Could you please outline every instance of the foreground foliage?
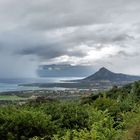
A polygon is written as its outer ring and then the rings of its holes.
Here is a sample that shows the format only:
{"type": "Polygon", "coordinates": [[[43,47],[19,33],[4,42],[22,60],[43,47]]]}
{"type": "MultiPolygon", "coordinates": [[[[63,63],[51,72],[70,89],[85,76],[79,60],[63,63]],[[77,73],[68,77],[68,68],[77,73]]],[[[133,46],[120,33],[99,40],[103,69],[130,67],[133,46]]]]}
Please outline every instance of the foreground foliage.
{"type": "Polygon", "coordinates": [[[140,95],[140,82],[136,82],[133,84],[131,84],[122,88],[114,87],[109,91],[95,95],[94,94],[89,97],[83,98],[79,102],[69,101],[65,102],[65,101],[60,102],[58,101],[42,103],[32,102],[25,105],[20,106],[16,105],[12,106],[0,106],[0,139],[3,140],[42,140],[40,139],[47,140],[140,140],[140,95]]]}

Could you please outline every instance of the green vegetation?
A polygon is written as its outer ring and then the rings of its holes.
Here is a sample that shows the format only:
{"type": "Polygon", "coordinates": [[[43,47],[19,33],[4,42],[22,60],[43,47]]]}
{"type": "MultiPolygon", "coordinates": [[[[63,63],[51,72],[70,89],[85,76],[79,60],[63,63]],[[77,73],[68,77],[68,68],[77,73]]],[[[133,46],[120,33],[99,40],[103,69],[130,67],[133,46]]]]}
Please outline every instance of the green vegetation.
{"type": "Polygon", "coordinates": [[[34,101],[28,103],[21,106],[17,105],[9,105],[0,107],[0,139],[5,140],[67,140],[140,140],[140,82],[136,82],[121,88],[114,86],[111,90],[106,92],[102,92],[97,95],[94,94],[88,97],[83,98],[78,101],[47,101],[43,103],[34,101]]]}
{"type": "Polygon", "coordinates": [[[27,98],[23,98],[15,95],[0,95],[0,102],[1,100],[4,101],[4,100],[7,101],[8,99],[8,101],[12,100],[10,101],[21,100],[25,100],[27,98]]]}

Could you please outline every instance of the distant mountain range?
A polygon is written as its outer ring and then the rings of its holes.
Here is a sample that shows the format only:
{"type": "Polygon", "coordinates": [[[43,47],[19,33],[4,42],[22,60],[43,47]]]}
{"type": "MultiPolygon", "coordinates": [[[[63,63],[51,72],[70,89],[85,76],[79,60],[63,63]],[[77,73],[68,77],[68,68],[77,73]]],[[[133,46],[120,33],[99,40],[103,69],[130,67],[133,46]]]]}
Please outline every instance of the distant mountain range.
{"type": "Polygon", "coordinates": [[[38,75],[41,77],[85,77],[93,73],[94,71],[94,70],[93,66],[87,66],[77,65],[75,66],[67,64],[61,65],[51,64],[53,65],[40,65],[37,71],[38,75]]]}
{"type": "Polygon", "coordinates": [[[116,73],[112,72],[109,70],[103,67],[100,69],[94,74],[83,79],[80,81],[88,82],[99,81],[103,81],[118,82],[128,81],[132,82],[130,81],[135,81],[140,80],[140,76],[136,76],[128,75],[120,73],[116,73]]]}

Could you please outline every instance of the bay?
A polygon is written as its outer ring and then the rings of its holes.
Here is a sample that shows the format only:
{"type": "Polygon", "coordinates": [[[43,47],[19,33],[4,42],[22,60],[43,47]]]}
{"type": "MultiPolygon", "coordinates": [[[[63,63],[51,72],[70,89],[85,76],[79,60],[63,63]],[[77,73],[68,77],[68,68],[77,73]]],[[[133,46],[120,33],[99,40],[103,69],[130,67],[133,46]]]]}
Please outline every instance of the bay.
{"type": "Polygon", "coordinates": [[[0,79],[0,92],[18,91],[34,90],[39,90],[43,89],[52,90],[62,90],[65,88],[45,88],[33,87],[23,86],[19,86],[20,84],[24,84],[39,83],[55,83],[62,82],[66,80],[82,79],[84,77],[50,77],[42,78],[38,77],[40,78],[18,78],[4,79],[0,79]]]}

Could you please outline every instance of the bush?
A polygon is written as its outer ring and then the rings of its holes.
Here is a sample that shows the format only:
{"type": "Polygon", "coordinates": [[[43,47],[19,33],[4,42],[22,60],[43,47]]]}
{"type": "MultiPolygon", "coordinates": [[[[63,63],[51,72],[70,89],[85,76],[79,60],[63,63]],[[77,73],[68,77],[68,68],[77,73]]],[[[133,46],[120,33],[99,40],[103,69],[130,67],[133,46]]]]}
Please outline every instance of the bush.
{"type": "Polygon", "coordinates": [[[21,139],[31,138],[35,136],[40,136],[42,137],[48,135],[46,136],[50,137],[56,132],[56,128],[54,124],[51,120],[51,116],[47,115],[40,111],[34,111],[23,109],[21,110],[14,107],[6,108],[5,107],[0,109],[0,137],[4,138],[5,139],[11,137],[12,140],[12,138],[19,139],[23,138],[21,139]]]}

